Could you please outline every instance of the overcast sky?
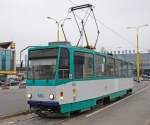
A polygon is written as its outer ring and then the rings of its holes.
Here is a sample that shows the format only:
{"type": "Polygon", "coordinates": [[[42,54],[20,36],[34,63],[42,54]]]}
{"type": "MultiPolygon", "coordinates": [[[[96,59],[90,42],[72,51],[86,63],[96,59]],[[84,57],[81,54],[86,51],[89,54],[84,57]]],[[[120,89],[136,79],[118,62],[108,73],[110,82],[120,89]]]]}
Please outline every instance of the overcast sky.
{"type": "MultiPolygon", "coordinates": [[[[17,50],[18,51],[29,45],[46,45],[48,41],[56,41],[56,37],[57,27],[54,21],[46,19],[47,16],[50,16],[59,20],[65,17],[68,12],[68,8],[75,6],[68,0],[0,0],[0,42],[4,42],[12,40],[16,42],[17,50]]],[[[136,32],[132,30],[127,30],[127,26],[136,26],[146,24],[150,24],[150,0],[85,0],[71,0],[77,5],[89,3],[93,4],[95,7],[94,11],[97,19],[99,20],[98,22],[100,33],[101,31],[99,42],[98,40],[97,50],[104,46],[106,48],[115,48],[119,47],[126,48],[135,48],[136,39],[136,32]],[[125,38],[121,38],[106,27],[108,27],[112,29],[125,38]]],[[[70,15],[72,19],[65,22],[65,26],[64,26],[68,40],[75,44],[79,36],[79,34],[74,20],[72,16],[70,15]]],[[[140,30],[140,45],[141,49],[150,49],[150,26],[144,28],[140,30]]],[[[93,42],[96,38],[96,29],[94,23],[89,23],[92,22],[92,17],[89,21],[87,28],[86,26],[88,37],[89,35],[89,41],[93,42]]],[[[61,40],[63,40],[63,37],[61,33],[61,40]]]]}

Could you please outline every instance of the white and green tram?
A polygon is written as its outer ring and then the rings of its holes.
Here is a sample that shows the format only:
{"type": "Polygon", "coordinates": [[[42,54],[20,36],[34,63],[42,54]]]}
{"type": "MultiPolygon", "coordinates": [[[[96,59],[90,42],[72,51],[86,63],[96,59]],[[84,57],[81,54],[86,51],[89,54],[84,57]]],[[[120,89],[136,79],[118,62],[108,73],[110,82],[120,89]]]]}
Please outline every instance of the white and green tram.
{"type": "Polygon", "coordinates": [[[26,82],[27,84],[27,91],[28,103],[31,109],[35,111],[41,112],[45,111],[59,113],[63,114],[72,112],[77,111],[82,111],[91,108],[95,106],[99,103],[113,100],[117,98],[125,95],[132,92],[133,86],[132,74],[133,70],[133,65],[129,62],[118,59],[111,55],[105,54],[98,52],[89,49],[71,46],[68,42],[65,43],[57,42],[55,43],[51,43],[47,46],[36,47],[28,49],[28,77],[26,82]]]}

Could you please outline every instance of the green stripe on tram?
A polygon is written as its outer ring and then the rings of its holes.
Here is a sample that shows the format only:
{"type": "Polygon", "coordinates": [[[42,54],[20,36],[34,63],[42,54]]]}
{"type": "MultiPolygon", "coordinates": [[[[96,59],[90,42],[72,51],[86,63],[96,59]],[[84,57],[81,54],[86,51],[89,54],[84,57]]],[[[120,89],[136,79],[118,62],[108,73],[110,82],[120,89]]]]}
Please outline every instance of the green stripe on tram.
{"type": "Polygon", "coordinates": [[[100,97],[87,100],[83,101],[77,102],[66,104],[62,104],[61,107],[61,113],[65,113],[78,110],[82,110],[81,111],[92,107],[96,106],[96,101],[99,99],[106,98],[104,97],[109,97],[111,102],[112,100],[116,99],[114,98],[125,96],[123,95],[127,94],[127,91],[129,90],[123,90],[118,92],[117,92],[106,95],[100,97]]]}
{"type": "Polygon", "coordinates": [[[76,82],[77,85],[79,83],[76,81],[82,81],[97,80],[102,80],[117,79],[127,79],[132,77],[125,77],[127,78],[121,77],[100,77],[98,78],[88,78],[90,79],[86,78],[81,79],[69,80],[26,80],[26,85],[29,86],[56,86],[65,84],[69,83],[76,82]]]}

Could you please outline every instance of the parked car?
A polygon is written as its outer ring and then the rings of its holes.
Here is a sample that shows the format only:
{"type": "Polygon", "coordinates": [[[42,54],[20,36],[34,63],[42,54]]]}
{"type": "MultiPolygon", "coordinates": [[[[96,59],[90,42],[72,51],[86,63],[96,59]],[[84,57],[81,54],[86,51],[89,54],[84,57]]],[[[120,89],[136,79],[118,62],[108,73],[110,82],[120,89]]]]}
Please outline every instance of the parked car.
{"type": "Polygon", "coordinates": [[[11,79],[13,80],[10,80],[10,85],[13,86],[19,85],[19,81],[15,80],[11,79]]]}
{"type": "Polygon", "coordinates": [[[150,75],[146,74],[142,74],[143,81],[144,80],[150,80],[150,75]]]}
{"type": "Polygon", "coordinates": [[[0,79],[0,86],[4,85],[4,81],[1,81],[0,79]]]}

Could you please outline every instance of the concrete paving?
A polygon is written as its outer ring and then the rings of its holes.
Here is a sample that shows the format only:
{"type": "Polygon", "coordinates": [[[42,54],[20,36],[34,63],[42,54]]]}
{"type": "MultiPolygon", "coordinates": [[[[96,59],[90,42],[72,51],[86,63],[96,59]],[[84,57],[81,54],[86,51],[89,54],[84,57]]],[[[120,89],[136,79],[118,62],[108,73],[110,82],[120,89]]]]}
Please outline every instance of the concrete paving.
{"type": "Polygon", "coordinates": [[[24,112],[27,110],[26,98],[25,89],[20,89],[13,87],[10,89],[0,90],[0,117],[2,117],[15,114],[19,113],[24,112]]]}

